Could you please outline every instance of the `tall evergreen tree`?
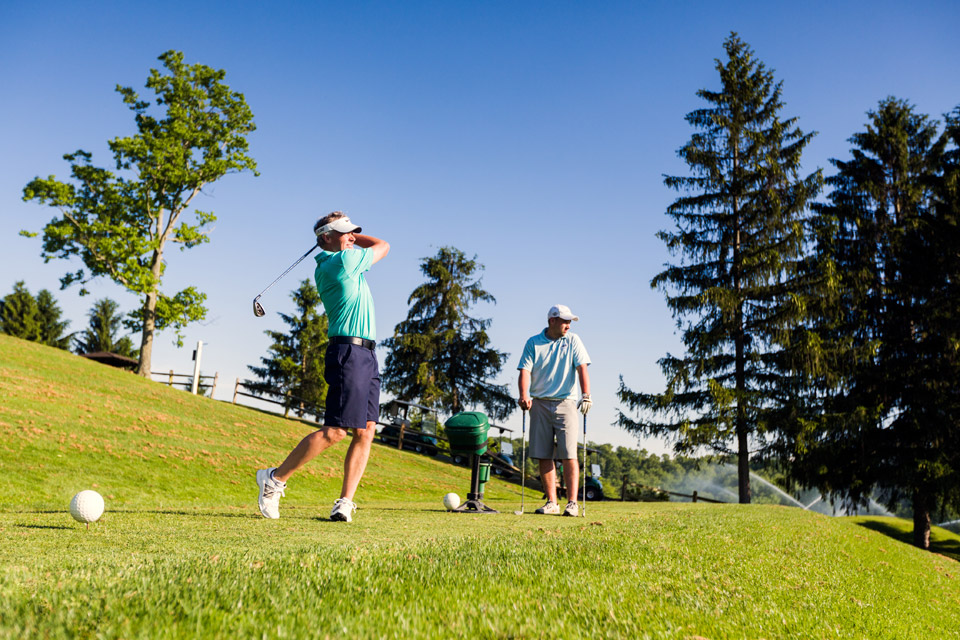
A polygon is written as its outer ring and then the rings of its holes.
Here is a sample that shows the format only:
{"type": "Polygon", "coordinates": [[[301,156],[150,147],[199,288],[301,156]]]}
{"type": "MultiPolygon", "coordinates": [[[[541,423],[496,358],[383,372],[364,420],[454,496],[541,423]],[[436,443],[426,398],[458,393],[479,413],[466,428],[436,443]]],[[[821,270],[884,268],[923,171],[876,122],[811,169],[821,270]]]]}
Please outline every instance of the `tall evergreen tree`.
{"type": "Polygon", "coordinates": [[[324,405],[328,386],[324,378],[324,357],[328,341],[328,320],[326,315],[318,310],[320,299],[315,284],[305,278],[291,296],[296,306],[296,315],[278,314],[289,327],[288,333],[269,330],[265,332],[273,341],[267,357],[260,358],[263,366],[247,366],[259,381],[250,386],[263,394],[283,399],[288,394],[294,398],[289,405],[303,411],[305,402],[320,408],[324,405]]]}
{"type": "Polygon", "coordinates": [[[19,281],[14,284],[13,292],[4,297],[0,302],[0,329],[6,334],[29,341],[39,341],[42,333],[40,317],[36,299],[26,287],[24,281],[19,281]]]}
{"type": "Polygon", "coordinates": [[[652,279],[651,286],[662,289],[682,332],[686,352],[683,356],[666,355],[659,363],[667,379],[667,389],[659,394],[637,393],[621,382],[619,397],[628,410],[639,414],[636,420],[620,410],[617,424],[633,433],[674,437],[677,453],[692,452],[704,447],[738,456],[739,502],[751,502],[749,456],[766,453],[777,436],[782,412],[777,393],[797,383],[787,364],[792,326],[803,313],[799,268],[804,252],[804,224],[808,202],[821,187],[820,171],[800,178],[801,154],[814,134],[805,134],[796,127],[796,118],[780,120],[782,85],[734,32],[724,43],[727,61],[715,61],[722,85],[718,91],[703,89],[696,94],[711,105],[687,114],[686,119],[697,131],[678,153],[690,168],[691,176],[665,178],[666,186],[684,193],[667,210],[677,229],[658,233],[672,254],[682,258],[652,279]]]}
{"type": "Polygon", "coordinates": [[[402,400],[417,401],[425,405],[447,409],[454,413],[473,407],[482,406],[487,414],[495,419],[505,419],[516,405],[506,386],[489,382],[499,374],[508,355],[491,347],[487,330],[492,320],[474,318],[468,315],[469,308],[478,302],[495,302],[494,297],[482,288],[479,276],[484,267],[455,247],[441,247],[435,256],[422,259],[421,270],[428,280],[413,291],[408,299],[409,309],[407,318],[396,326],[393,337],[382,341],[388,352],[382,373],[384,388],[402,400]]]}
{"type": "Polygon", "coordinates": [[[866,130],[853,136],[850,161],[831,160],[838,172],[826,181],[833,189],[826,204],[817,206],[816,266],[835,292],[811,319],[811,330],[823,353],[831,354],[826,365],[815,372],[806,418],[798,427],[793,450],[795,478],[846,502],[864,503],[876,489],[892,509],[904,499],[913,504],[915,545],[928,549],[931,512],[946,500],[960,500],[960,456],[955,381],[960,373],[957,284],[960,273],[957,262],[957,203],[950,188],[952,155],[944,153],[950,137],[937,135],[938,124],[902,100],[887,98],[869,115],[866,130]]]}
{"type": "Polygon", "coordinates": [[[37,307],[40,326],[40,342],[60,349],[68,350],[74,334],[65,334],[67,328],[70,324],[70,320],[61,320],[62,311],[50,290],[43,289],[38,292],[37,299],[37,307]]]}
{"type": "Polygon", "coordinates": [[[74,340],[75,353],[82,354],[100,352],[112,353],[131,358],[137,358],[137,351],[129,336],[116,337],[124,321],[122,315],[117,313],[119,304],[107,297],[96,301],[88,313],[89,325],[74,340]]]}

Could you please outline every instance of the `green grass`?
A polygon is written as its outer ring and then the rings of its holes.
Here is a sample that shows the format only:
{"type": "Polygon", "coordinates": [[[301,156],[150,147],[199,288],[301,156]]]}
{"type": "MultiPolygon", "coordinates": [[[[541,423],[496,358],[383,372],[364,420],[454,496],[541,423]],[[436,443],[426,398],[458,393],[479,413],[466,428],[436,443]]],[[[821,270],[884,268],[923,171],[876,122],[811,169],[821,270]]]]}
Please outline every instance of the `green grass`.
{"type": "Polygon", "coordinates": [[[424,457],[376,445],[357,499],[360,509],[350,525],[323,520],[339,490],[343,444],[317,459],[291,481],[277,522],[257,515],[254,469],[278,462],[310,426],[191,395],[60,352],[0,335],[0,462],[5,486],[0,506],[0,638],[375,637],[888,638],[956,638],[960,627],[960,536],[935,528],[936,554],[909,546],[909,522],[886,518],[831,518],[783,506],[600,502],[589,506],[587,519],[532,515],[540,495],[526,492],[527,514],[518,518],[519,486],[492,480],[485,499],[500,515],[462,515],[443,512],[439,496],[448,491],[466,493],[469,471],[424,457]],[[65,507],[76,490],[93,487],[106,497],[107,513],[88,530],[71,519],[65,507]]]}

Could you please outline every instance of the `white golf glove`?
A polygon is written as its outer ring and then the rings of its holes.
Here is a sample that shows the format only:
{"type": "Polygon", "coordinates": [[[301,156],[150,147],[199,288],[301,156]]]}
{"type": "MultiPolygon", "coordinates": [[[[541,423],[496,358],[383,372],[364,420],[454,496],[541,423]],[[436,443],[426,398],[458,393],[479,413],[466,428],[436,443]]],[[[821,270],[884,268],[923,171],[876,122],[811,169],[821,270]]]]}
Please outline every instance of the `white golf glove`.
{"type": "Polygon", "coordinates": [[[592,406],[592,402],[590,394],[584,394],[581,398],[578,404],[578,408],[581,413],[585,416],[588,412],[592,406]]]}

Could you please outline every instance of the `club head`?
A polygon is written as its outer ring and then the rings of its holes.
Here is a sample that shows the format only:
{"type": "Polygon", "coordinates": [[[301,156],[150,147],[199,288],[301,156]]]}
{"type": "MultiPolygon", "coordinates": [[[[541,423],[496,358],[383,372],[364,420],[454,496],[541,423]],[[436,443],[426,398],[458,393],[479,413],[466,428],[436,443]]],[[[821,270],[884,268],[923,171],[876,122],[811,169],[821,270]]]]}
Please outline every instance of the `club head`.
{"type": "Polygon", "coordinates": [[[258,295],[253,301],[253,310],[256,317],[263,317],[265,314],[265,312],[259,301],[260,296],[258,295]]]}
{"type": "Polygon", "coordinates": [[[523,515],[523,511],[521,510],[515,510],[514,513],[514,515],[521,516],[519,515],[523,515]]]}

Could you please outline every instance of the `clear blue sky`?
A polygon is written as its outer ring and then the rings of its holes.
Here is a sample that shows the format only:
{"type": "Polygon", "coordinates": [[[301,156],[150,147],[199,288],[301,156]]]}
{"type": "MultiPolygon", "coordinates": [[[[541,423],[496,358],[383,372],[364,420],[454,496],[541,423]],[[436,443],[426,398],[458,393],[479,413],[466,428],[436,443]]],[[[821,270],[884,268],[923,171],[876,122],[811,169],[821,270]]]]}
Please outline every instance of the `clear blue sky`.
{"type": "MultiPolygon", "coordinates": [[[[693,133],[682,117],[701,105],[694,92],[719,86],[714,63],[730,30],[738,32],[784,83],[785,117],[798,117],[801,129],[819,131],[805,156],[806,172],[848,155],[848,137],[863,128],[867,112],[889,94],[906,99],[934,118],[960,104],[960,2],[766,2],[669,2],[332,2],[4,3],[0,11],[0,296],[22,278],[31,291],[53,290],[75,331],[86,325],[86,312],[97,297],[111,296],[129,311],[138,301],[108,281],[94,286],[90,297],[80,299],[75,288],[59,292],[58,280],[73,264],[40,260],[40,240],[18,237],[19,229],[40,230],[54,211],[21,201],[22,187],[36,175],[70,175],[62,154],[82,148],[93,153],[96,165],[111,167],[105,141],[134,132],[131,115],[114,90],[116,84],[142,89],[148,71],[166,49],[182,50],[187,61],[227,70],[226,84],[245,94],[259,125],[250,145],[262,176],[230,175],[209,189],[198,206],[219,215],[210,244],[182,253],[168,252],[167,291],[193,284],[209,295],[209,320],[187,329],[185,349],[172,347],[172,335],[159,334],[152,369],[192,372],[191,349],[204,340],[204,373],[220,372],[219,398],[229,398],[233,381],[267,352],[265,330],[284,328],[275,312],[292,310],[288,293],[313,272],[306,261],[262,299],[269,315],[257,320],[249,304],[256,294],[310,247],[315,218],[341,208],[370,233],[391,241],[392,251],[368,276],[376,301],[379,338],[387,337],[406,313],[408,294],[422,281],[418,260],[449,244],[477,257],[486,267],[483,284],[498,300],[473,311],[492,320],[493,343],[511,355],[501,380],[515,388],[515,368],[524,340],[541,328],[550,305],[564,302],[582,317],[574,326],[591,352],[594,406],[589,425],[590,440],[636,447],[635,438],[613,426],[618,375],[636,390],[659,391],[664,384],[656,360],[681,345],[662,294],[649,288],[649,281],[669,258],[654,233],[670,224],[663,211],[676,196],[662,185],[662,174],[684,174],[675,152],[693,133]]],[[[666,451],[665,442],[643,441],[650,451],[666,451]]],[[[519,432],[519,412],[507,422],[519,432]]]]}

